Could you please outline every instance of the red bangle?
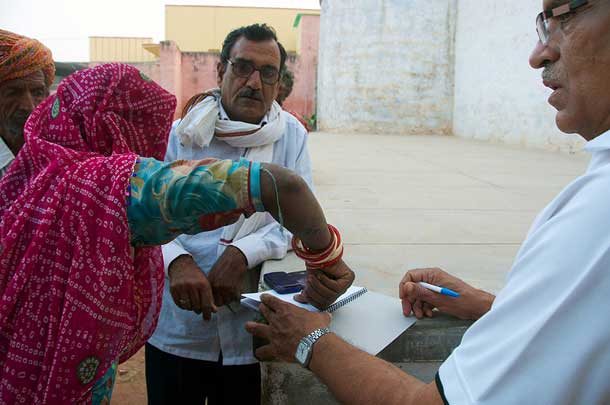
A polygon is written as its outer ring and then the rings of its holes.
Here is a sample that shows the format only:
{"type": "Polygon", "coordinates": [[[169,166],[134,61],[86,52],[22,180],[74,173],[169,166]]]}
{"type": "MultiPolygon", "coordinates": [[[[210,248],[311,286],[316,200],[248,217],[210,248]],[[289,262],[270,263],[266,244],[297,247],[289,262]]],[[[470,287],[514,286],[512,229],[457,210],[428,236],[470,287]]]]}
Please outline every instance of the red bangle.
{"type": "Polygon", "coordinates": [[[328,228],[331,233],[331,242],[328,248],[320,252],[314,252],[304,246],[300,238],[294,236],[292,242],[292,247],[298,257],[304,260],[308,269],[320,269],[332,266],[338,262],[343,257],[343,246],[341,236],[338,230],[332,225],[328,224],[328,228]]]}

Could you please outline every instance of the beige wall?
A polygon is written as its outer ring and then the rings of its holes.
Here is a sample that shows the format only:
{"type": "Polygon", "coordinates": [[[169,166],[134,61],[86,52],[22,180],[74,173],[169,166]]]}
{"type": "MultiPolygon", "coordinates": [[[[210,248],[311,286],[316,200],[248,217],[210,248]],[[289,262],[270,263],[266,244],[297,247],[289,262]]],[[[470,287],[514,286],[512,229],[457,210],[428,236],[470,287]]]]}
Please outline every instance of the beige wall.
{"type": "Polygon", "coordinates": [[[288,52],[296,52],[298,47],[299,29],[293,26],[298,14],[320,14],[318,10],[267,8],[207,6],[179,6],[167,5],[165,12],[165,39],[176,42],[183,52],[200,52],[217,51],[221,49],[223,40],[230,31],[241,26],[257,23],[266,23],[275,29],[279,39],[288,52]]]}
{"type": "Polygon", "coordinates": [[[90,62],[149,62],[157,59],[154,55],[144,49],[141,45],[152,42],[152,38],[140,37],[89,37],[89,46],[90,62]]]}

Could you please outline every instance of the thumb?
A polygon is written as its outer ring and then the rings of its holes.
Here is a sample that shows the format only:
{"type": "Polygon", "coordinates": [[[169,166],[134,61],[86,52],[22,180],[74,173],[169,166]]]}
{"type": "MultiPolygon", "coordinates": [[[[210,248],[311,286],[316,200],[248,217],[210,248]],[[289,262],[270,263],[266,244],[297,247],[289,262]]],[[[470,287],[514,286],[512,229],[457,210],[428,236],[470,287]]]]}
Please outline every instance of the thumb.
{"type": "Polygon", "coordinates": [[[441,295],[429,290],[415,282],[408,282],[404,284],[402,297],[410,302],[413,302],[417,300],[430,303],[435,306],[441,296],[441,295]]]}

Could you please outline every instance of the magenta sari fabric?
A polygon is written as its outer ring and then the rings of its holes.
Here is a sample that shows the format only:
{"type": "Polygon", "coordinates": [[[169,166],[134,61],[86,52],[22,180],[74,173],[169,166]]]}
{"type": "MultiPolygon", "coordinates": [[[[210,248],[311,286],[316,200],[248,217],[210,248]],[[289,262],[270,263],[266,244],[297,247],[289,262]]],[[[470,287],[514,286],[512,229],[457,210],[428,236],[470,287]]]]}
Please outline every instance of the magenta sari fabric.
{"type": "Polygon", "coordinates": [[[137,156],[146,156],[162,160],[176,103],[174,97],[134,68],[126,65],[110,64],[75,73],[60,84],[56,94],[40,105],[32,114],[25,127],[25,144],[0,183],[0,403],[53,404],[88,403],[91,387],[117,359],[125,360],[141,347],[155,328],[160,305],[163,283],[161,248],[131,248],[126,209],[128,184],[137,156]]]}

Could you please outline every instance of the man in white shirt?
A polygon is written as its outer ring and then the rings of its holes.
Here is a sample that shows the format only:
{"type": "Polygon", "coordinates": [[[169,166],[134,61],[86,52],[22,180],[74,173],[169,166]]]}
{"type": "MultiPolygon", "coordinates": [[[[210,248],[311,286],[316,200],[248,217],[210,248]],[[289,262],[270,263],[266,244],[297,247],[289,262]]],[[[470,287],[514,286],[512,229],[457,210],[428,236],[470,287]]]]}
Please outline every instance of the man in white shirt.
{"type": "Polygon", "coordinates": [[[587,172],[566,187],[537,217],[518,254],[505,286],[497,297],[476,289],[438,269],[418,269],[407,272],[399,286],[405,315],[431,316],[433,308],[464,318],[478,319],[465,334],[461,343],[441,366],[434,383],[425,384],[386,362],[358,350],[331,333],[323,333],[329,322],[328,314],[310,313],[267,296],[260,308],[270,325],[248,323],[247,328],[254,334],[271,340],[271,344],[259,349],[258,355],[263,358],[274,357],[304,363],[327,385],[340,402],[354,404],[610,404],[610,324],[603,315],[610,302],[610,94],[610,2],[605,0],[543,0],[543,11],[536,20],[539,40],[529,60],[532,68],[541,69],[544,85],[554,90],[548,102],[557,109],[556,124],[562,132],[579,134],[588,141],[585,149],[593,155],[587,172]],[[460,292],[458,299],[427,290],[416,283],[422,281],[460,292]]]}
{"type": "MultiPolygon", "coordinates": [[[[168,275],[157,329],[146,346],[146,373],[149,404],[202,404],[242,403],[255,404],[260,402],[260,368],[252,349],[252,338],[244,329],[245,322],[254,319],[255,313],[238,305],[242,284],[249,280],[250,289],[257,291],[258,273],[254,270],[265,260],[283,258],[286,253],[292,236],[268,215],[264,213],[240,219],[233,225],[214,231],[182,236],[163,248],[164,259],[168,275]]],[[[238,160],[243,157],[250,160],[275,163],[295,171],[312,187],[311,165],[307,147],[307,134],[302,125],[275,102],[279,85],[280,74],[285,65],[286,55],[273,30],[269,26],[257,24],[233,30],[225,39],[218,68],[218,88],[194,97],[187,105],[184,118],[173,125],[165,160],[216,158],[238,160]]],[[[309,297],[311,302],[323,306],[337,298],[329,295],[319,302],[309,297]]],[[[346,276],[353,281],[353,273],[346,276]]]]}

